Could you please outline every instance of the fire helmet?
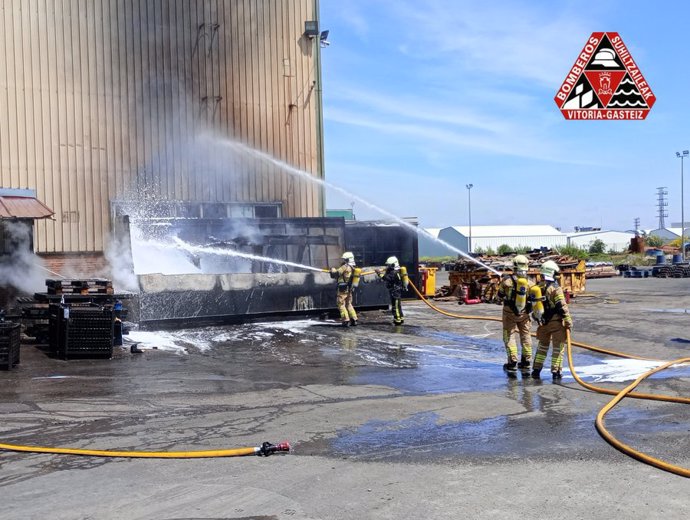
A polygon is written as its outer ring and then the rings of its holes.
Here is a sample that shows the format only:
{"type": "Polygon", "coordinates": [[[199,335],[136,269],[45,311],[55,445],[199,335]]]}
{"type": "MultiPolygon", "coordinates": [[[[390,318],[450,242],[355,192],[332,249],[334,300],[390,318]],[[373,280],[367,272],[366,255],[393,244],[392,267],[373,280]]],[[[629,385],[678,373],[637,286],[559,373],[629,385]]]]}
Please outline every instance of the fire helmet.
{"type": "Polygon", "coordinates": [[[553,260],[548,260],[542,264],[540,270],[541,274],[545,277],[545,279],[553,281],[556,273],[561,272],[559,267],[553,260]]]}
{"type": "Polygon", "coordinates": [[[392,256],[388,258],[387,257],[386,262],[385,262],[388,267],[391,267],[395,269],[399,269],[399,262],[396,256],[392,256]]]}
{"type": "Polygon", "coordinates": [[[516,271],[528,271],[529,261],[526,256],[519,254],[521,255],[516,255],[513,259],[513,265],[516,271]]]}
{"type": "Polygon", "coordinates": [[[343,253],[342,257],[343,263],[346,263],[350,265],[355,265],[355,259],[353,253],[348,251],[348,252],[343,253]]]}

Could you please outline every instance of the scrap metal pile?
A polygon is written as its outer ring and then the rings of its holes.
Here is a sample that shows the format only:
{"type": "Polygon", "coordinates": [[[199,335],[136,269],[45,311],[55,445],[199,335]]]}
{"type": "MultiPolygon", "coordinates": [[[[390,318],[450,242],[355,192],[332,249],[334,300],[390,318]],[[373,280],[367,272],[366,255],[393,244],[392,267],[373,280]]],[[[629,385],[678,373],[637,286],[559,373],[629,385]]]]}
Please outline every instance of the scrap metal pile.
{"type": "MultiPolygon", "coordinates": [[[[503,256],[477,256],[476,258],[482,265],[468,259],[460,259],[452,265],[449,274],[449,286],[441,287],[437,292],[436,297],[451,296],[459,297],[461,303],[478,300],[487,303],[496,303],[498,288],[503,274],[510,274],[512,270],[512,259],[514,254],[503,256]]],[[[558,276],[558,283],[572,296],[585,291],[585,262],[571,256],[555,254],[551,251],[541,252],[525,253],[529,261],[528,278],[535,283],[541,280],[539,269],[542,264],[548,260],[552,260],[558,264],[561,270],[558,276]]]]}

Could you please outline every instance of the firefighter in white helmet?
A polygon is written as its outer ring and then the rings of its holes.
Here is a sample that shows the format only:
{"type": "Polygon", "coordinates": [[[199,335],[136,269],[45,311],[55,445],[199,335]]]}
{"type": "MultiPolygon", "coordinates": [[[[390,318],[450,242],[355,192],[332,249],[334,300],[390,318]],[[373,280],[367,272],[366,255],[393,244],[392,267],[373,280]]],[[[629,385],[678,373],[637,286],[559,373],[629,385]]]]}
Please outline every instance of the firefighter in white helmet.
{"type": "Polygon", "coordinates": [[[562,376],[563,357],[567,339],[567,330],[572,328],[573,322],[563,291],[556,280],[556,276],[560,269],[554,261],[549,260],[543,263],[540,270],[544,280],[539,284],[544,298],[544,313],[537,330],[538,347],[533,366],[532,377],[538,378],[544,364],[551,342],[553,346],[551,357],[551,372],[554,380],[560,380],[562,376]]]}
{"type": "Polygon", "coordinates": [[[329,269],[331,277],[337,280],[337,304],[343,328],[352,325],[356,327],[358,319],[356,312],[352,304],[353,280],[354,271],[356,266],[354,256],[352,252],[346,252],[341,256],[342,264],[338,269],[334,268],[329,269]]]}
{"type": "Polygon", "coordinates": [[[391,256],[386,261],[386,266],[385,270],[375,269],[376,273],[385,284],[390,296],[392,313],[395,325],[402,325],[404,322],[404,316],[401,304],[402,292],[407,289],[408,280],[406,268],[400,266],[397,257],[391,256]]]}
{"type": "Polygon", "coordinates": [[[531,304],[529,298],[530,288],[535,284],[527,279],[527,273],[529,266],[529,259],[520,253],[512,259],[513,273],[503,278],[499,287],[498,296],[503,303],[502,321],[503,329],[503,340],[507,356],[507,362],[503,367],[508,373],[515,373],[518,369],[529,370],[531,365],[532,351],[532,345],[530,332],[531,324],[531,304]],[[521,345],[521,356],[518,362],[518,337],[521,345]]]}

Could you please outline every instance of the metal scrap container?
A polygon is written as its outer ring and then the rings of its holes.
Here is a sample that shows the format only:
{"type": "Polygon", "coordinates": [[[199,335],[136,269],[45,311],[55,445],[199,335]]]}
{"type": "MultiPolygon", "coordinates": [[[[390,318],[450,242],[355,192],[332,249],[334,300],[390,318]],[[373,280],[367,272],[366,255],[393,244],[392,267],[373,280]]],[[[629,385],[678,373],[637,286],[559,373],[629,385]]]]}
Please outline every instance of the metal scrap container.
{"type": "MultiPolygon", "coordinates": [[[[450,294],[456,294],[457,287],[462,285],[479,284],[483,301],[491,301],[495,298],[502,275],[494,273],[483,267],[476,265],[476,267],[462,271],[454,270],[449,272],[450,294]]],[[[586,291],[586,264],[583,259],[565,264],[557,262],[561,268],[561,272],[557,276],[557,281],[564,291],[573,296],[586,291]]],[[[537,266],[530,266],[528,273],[528,278],[535,283],[542,281],[542,277],[537,266]]]]}
{"type": "Polygon", "coordinates": [[[20,323],[0,322],[0,367],[9,369],[20,363],[20,323]]]}

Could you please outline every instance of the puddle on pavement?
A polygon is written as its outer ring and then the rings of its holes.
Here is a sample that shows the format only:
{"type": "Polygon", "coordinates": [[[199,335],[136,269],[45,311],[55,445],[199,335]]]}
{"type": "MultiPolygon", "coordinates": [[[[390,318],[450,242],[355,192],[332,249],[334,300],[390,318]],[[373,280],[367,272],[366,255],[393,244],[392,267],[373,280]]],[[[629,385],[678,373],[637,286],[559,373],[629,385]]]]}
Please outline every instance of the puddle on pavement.
{"type": "MultiPolygon", "coordinates": [[[[496,338],[480,338],[417,326],[394,327],[384,322],[367,323],[355,328],[343,329],[336,321],[300,320],[250,324],[231,327],[214,327],[196,331],[193,336],[200,344],[195,357],[208,358],[210,374],[199,375],[200,379],[234,382],[238,378],[267,387],[288,384],[377,384],[414,394],[478,391],[491,391],[504,388],[510,380],[502,370],[505,353],[502,341],[496,338]]],[[[600,358],[575,351],[575,361],[580,375],[591,382],[619,382],[631,380],[657,365],[632,360],[600,358]]],[[[187,347],[192,336],[189,331],[179,331],[179,342],[187,347]]],[[[168,333],[163,339],[171,350],[175,351],[175,334],[168,333]]],[[[677,370],[667,370],[653,377],[675,377],[682,374],[677,370]]],[[[548,357],[542,383],[550,382],[548,357]]],[[[573,382],[566,364],[563,383],[573,382]]],[[[526,376],[525,384],[535,382],[526,376]]],[[[518,373],[517,380],[523,380],[523,374],[518,373]]]]}
{"type": "Polygon", "coordinates": [[[452,457],[479,458],[503,458],[568,457],[577,451],[578,458],[586,458],[594,452],[608,449],[605,444],[592,442],[597,437],[592,416],[551,412],[547,410],[544,416],[500,416],[481,420],[439,424],[437,415],[433,413],[421,413],[402,421],[372,421],[353,431],[342,431],[331,443],[325,453],[332,456],[358,459],[396,461],[417,461],[441,460],[452,457]],[[583,451],[582,445],[591,446],[583,451]]]}

